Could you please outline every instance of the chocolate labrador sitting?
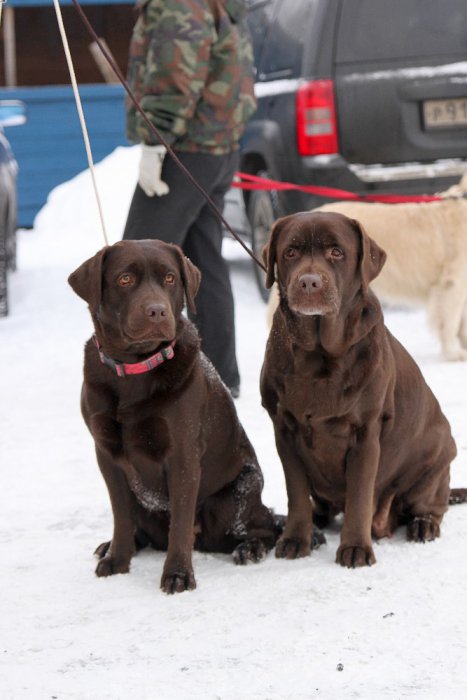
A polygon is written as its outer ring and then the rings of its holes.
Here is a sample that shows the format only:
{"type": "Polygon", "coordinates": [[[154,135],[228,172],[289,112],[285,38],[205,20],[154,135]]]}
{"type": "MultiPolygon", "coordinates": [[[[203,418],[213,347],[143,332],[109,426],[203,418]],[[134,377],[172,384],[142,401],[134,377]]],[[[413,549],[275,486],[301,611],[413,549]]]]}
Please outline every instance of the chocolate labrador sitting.
{"type": "Polygon", "coordinates": [[[104,248],[70,275],[69,282],[74,291],[88,303],[96,333],[86,344],[81,412],[95,442],[98,463],[108,489],[113,513],[114,527],[111,542],[102,544],[96,551],[100,558],[96,571],[98,577],[128,572],[133,551],[147,544],[168,551],[160,587],[169,594],[195,588],[192,560],[192,547],[211,552],[233,552],[234,562],[259,561],[274,544],[278,534],[274,515],[261,501],[263,478],[253,448],[238,420],[232,398],[213,367],[200,350],[200,341],[194,326],[182,314],[185,297],[192,311],[201,274],[177,246],[154,240],[120,242],[104,248]]]}
{"type": "MultiPolygon", "coordinates": [[[[439,537],[441,520],[448,506],[450,463],[457,453],[449,424],[412,358],[385,327],[381,307],[368,285],[382,269],[386,255],[364,232],[358,222],[340,214],[305,212],[278,219],[263,253],[269,288],[277,280],[281,302],[274,316],[261,375],[262,402],[273,421],[278,452],[284,468],[289,506],[285,529],[276,546],[276,557],[292,558],[309,555],[313,520],[324,526],[338,512],[345,512],[336,562],[349,568],[376,563],[371,539],[391,535],[398,524],[406,523],[408,539],[421,542],[439,537]]],[[[452,502],[465,500],[466,490],[456,490],[452,502]]]]}

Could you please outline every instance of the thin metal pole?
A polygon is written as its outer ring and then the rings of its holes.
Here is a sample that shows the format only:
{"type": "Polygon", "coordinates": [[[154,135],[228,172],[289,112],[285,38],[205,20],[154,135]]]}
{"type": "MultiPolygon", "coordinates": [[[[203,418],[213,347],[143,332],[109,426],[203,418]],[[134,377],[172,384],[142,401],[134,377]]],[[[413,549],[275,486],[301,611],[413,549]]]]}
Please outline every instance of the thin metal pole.
{"type": "MultiPolygon", "coordinates": [[[[4,35],[4,53],[5,75],[5,83],[7,87],[15,87],[17,83],[16,56],[15,20],[15,10],[11,7],[5,7],[4,23],[4,27],[3,31],[4,35]]],[[[0,23],[1,21],[1,14],[3,6],[3,1],[0,4],[0,23]]]]}
{"type": "Polygon", "coordinates": [[[70,52],[61,12],[58,0],[53,0],[60,32],[70,75],[77,108],[84,139],[88,162],[97,203],[99,214],[105,245],[109,245],[104,220],[101,203],[98,191],[93,160],[89,138],[77,84],[76,77],[70,52]]]}

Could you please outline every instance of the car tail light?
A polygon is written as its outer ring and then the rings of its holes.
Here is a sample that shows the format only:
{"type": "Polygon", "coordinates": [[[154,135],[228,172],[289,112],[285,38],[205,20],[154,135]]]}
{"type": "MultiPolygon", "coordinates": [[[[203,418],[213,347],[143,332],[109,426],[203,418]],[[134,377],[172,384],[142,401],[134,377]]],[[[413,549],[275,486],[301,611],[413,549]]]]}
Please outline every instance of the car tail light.
{"type": "Polygon", "coordinates": [[[304,84],[299,87],[296,98],[296,121],[298,153],[303,156],[338,153],[337,124],[336,120],[333,82],[329,80],[316,80],[304,84]]]}

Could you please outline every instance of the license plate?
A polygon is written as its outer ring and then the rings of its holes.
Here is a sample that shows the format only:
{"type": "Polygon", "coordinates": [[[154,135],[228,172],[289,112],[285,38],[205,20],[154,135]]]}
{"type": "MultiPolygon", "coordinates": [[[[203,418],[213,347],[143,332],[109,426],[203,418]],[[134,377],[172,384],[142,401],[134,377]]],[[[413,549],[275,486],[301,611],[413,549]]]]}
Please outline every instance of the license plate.
{"type": "Polygon", "coordinates": [[[423,103],[423,109],[424,125],[426,130],[454,127],[462,127],[467,126],[467,97],[463,98],[458,98],[447,100],[428,100],[423,103]]]}

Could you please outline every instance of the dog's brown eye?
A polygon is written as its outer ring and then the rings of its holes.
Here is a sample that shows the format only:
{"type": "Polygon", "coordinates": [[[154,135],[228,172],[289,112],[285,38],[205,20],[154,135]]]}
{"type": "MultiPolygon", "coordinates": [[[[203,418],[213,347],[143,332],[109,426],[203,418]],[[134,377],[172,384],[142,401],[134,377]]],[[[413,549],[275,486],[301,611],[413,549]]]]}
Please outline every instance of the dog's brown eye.
{"type": "Polygon", "coordinates": [[[331,250],[331,257],[335,259],[342,259],[344,256],[344,254],[341,249],[337,247],[333,247],[331,250]]]}
{"type": "Polygon", "coordinates": [[[134,277],[132,274],[128,273],[122,273],[118,279],[118,284],[123,287],[130,286],[135,283],[134,282],[134,277]]]}
{"type": "Polygon", "coordinates": [[[291,248],[287,248],[284,252],[284,257],[290,259],[295,258],[298,252],[296,248],[290,247],[291,248]]]}
{"type": "Polygon", "coordinates": [[[166,274],[165,278],[165,282],[168,284],[173,284],[175,281],[175,277],[174,273],[170,273],[170,272],[166,274]]]}

